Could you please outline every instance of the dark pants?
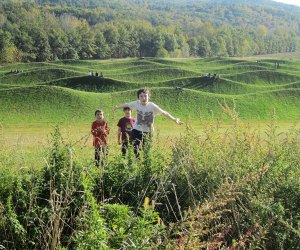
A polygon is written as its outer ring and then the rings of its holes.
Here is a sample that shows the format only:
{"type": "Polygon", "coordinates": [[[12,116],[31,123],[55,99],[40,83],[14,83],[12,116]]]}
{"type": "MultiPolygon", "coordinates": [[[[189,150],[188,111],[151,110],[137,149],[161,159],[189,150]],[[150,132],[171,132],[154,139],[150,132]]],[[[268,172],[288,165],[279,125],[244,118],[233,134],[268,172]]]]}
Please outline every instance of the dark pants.
{"type": "Polygon", "coordinates": [[[95,166],[99,167],[100,165],[103,166],[104,164],[104,158],[106,158],[107,154],[107,147],[105,146],[101,146],[103,147],[95,148],[95,166]]]}
{"type": "Polygon", "coordinates": [[[125,156],[126,154],[126,153],[128,146],[128,140],[124,140],[122,143],[122,155],[125,156]]]}
{"type": "Polygon", "coordinates": [[[143,132],[133,129],[131,134],[130,141],[133,145],[134,149],[134,151],[136,158],[139,158],[140,154],[140,149],[145,146],[145,142],[149,136],[150,134],[146,132],[143,132]]]}

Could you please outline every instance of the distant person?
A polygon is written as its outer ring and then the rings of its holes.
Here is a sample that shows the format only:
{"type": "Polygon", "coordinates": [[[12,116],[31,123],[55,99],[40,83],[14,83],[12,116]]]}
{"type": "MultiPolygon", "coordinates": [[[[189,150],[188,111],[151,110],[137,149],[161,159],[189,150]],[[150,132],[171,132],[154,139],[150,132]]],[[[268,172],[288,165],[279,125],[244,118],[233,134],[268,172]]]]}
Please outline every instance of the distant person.
{"type": "Polygon", "coordinates": [[[108,124],[104,119],[104,112],[101,110],[96,110],[95,112],[95,116],[96,120],[92,123],[91,128],[91,132],[93,136],[93,144],[95,151],[95,165],[98,166],[103,165],[103,157],[107,157],[107,137],[109,133],[110,128],[109,130],[108,124]]]}
{"type": "Polygon", "coordinates": [[[95,75],[97,78],[99,74],[98,73],[97,71],[95,74],[95,75]]]}
{"type": "Polygon", "coordinates": [[[100,74],[101,79],[102,78],[104,77],[102,71],[100,74]]]}
{"type": "Polygon", "coordinates": [[[145,139],[154,129],[154,121],[155,115],[163,114],[163,115],[177,123],[177,124],[181,125],[183,124],[178,117],[177,119],[167,112],[163,110],[153,102],[149,102],[150,94],[149,90],[146,88],[137,90],[137,96],[138,100],[130,102],[115,106],[114,111],[121,108],[128,107],[135,109],[137,113],[137,115],[131,135],[130,141],[133,143],[135,156],[139,159],[139,154],[141,143],[144,147],[145,139]]]}
{"type": "Polygon", "coordinates": [[[182,91],[183,90],[182,87],[180,87],[176,86],[175,89],[179,91],[182,91]]]}
{"type": "Polygon", "coordinates": [[[124,113],[124,117],[120,119],[117,125],[118,127],[118,144],[122,146],[121,150],[122,152],[123,157],[124,155],[125,157],[126,153],[133,128],[135,121],[135,120],[132,116],[131,118],[132,111],[130,107],[124,107],[123,109],[124,113]]]}

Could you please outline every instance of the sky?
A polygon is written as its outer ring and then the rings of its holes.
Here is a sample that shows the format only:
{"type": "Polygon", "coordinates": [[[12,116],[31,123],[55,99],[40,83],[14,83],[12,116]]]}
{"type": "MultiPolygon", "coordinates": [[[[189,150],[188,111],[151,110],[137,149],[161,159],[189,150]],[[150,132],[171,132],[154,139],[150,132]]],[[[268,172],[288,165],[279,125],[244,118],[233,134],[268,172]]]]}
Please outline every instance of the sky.
{"type": "Polygon", "coordinates": [[[295,5],[300,6],[300,0],[274,0],[274,1],[288,4],[292,4],[295,5]]]}

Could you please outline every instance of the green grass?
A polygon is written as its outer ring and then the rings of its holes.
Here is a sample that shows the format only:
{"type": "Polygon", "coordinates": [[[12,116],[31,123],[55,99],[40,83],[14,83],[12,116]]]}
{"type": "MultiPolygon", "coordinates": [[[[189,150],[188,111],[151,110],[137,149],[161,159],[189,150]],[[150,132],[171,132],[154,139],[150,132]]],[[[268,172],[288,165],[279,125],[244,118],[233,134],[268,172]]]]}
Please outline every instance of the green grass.
{"type": "Polygon", "coordinates": [[[105,108],[110,107],[109,103],[111,99],[109,94],[105,94],[87,93],[59,87],[37,86],[32,87],[28,87],[5,90],[0,91],[2,112],[1,119],[1,123],[18,123],[22,122],[27,123],[35,122],[48,123],[64,123],[82,121],[91,115],[95,108],[101,106],[105,108]]]}
{"type": "Polygon", "coordinates": [[[12,73],[6,74],[1,78],[1,83],[6,84],[30,85],[41,84],[54,79],[59,79],[81,75],[81,73],[73,71],[62,69],[52,68],[49,68],[45,69],[40,69],[38,70],[36,69],[28,71],[16,73],[12,73]]]}
{"type": "Polygon", "coordinates": [[[298,120],[300,115],[299,108],[300,61],[280,59],[280,68],[275,71],[274,66],[275,59],[262,59],[258,62],[253,59],[212,58],[179,60],[148,58],[143,59],[131,59],[87,61],[71,60],[42,63],[17,64],[0,66],[0,120],[1,124],[34,123],[63,123],[76,122],[83,123],[90,118],[96,108],[102,108],[108,115],[112,116],[111,112],[113,105],[137,99],[135,93],[137,89],[145,86],[150,87],[152,92],[151,99],[164,109],[184,120],[191,119],[196,121],[200,117],[204,119],[227,117],[223,112],[220,104],[227,103],[234,107],[242,119],[257,121],[267,121],[275,108],[279,121],[291,121],[298,120]],[[103,72],[104,78],[86,76],[89,70],[103,72]],[[216,79],[203,76],[203,73],[220,74],[220,78],[216,79]],[[20,73],[9,73],[15,69],[19,69],[20,73]]]}
{"type": "MultiPolygon", "coordinates": [[[[1,124],[36,123],[34,122],[50,124],[61,123],[67,124],[72,123],[83,123],[92,118],[95,108],[100,108],[104,110],[108,116],[112,116],[112,108],[117,104],[135,100],[135,90],[114,92],[110,93],[95,93],[78,91],[60,87],[37,86],[35,87],[18,88],[3,90],[0,91],[1,116],[0,120],[1,124]]],[[[279,120],[286,121],[293,121],[300,118],[299,112],[300,102],[299,96],[300,90],[292,88],[288,89],[240,95],[236,96],[232,95],[224,95],[185,89],[181,91],[173,88],[158,88],[152,88],[152,100],[160,105],[159,106],[184,120],[190,119],[195,120],[199,119],[200,117],[204,119],[219,118],[230,120],[222,111],[221,104],[227,104],[232,107],[236,105],[236,110],[242,119],[260,121],[266,121],[270,119],[274,109],[279,120]]],[[[118,112],[120,117],[123,112],[118,112]]]]}
{"type": "Polygon", "coordinates": [[[300,56],[300,52],[294,52],[292,53],[279,53],[273,54],[261,55],[257,56],[247,57],[248,60],[271,60],[273,61],[278,60],[276,61],[281,60],[289,61],[292,60],[299,60],[300,56]]]}
{"type": "Polygon", "coordinates": [[[232,80],[237,81],[243,82],[248,84],[267,85],[271,85],[275,84],[279,85],[284,85],[290,83],[295,82],[300,80],[300,76],[289,74],[283,72],[273,71],[252,71],[248,72],[245,72],[237,74],[227,76],[227,74],[225,77],[232,80]]]}
{"type": "MultiPolygon", "coordinates": [[[[175,60],[148,58],[98,61],[80,61],[74,60],[0,66],[0,160],[1,178],[0,227],[5,244],[23,246],[19,249],[27,249],[30,243],[43,244],[41,235],[51,227],[50,220],[58,215],[51,205],[60,204],[58,195],[69,186],[75,193],[70,203],[65,203],[64,212],[76,207],[79,212],[65,212],[73,218],[60,218],[67,229],[62,239],[62,247],[75,240],[70,235],[80,235],[75,244],[86,243],[91,231],[83,229],[90,223],[90,229],[95,231],[94,224],[107,235],[110,244],[137,242],[145,239],[145,234],[155,238],[152,243],[156,246],[161,238],[163,244],[172,248],[178,247],[177,233],[181,235],[186,249],[201,248],[199,244],[193,245],[194,235],[204,234],[199,239],[215,244],[217,235],[227,234],[221,246],[228,247],[255,247],[256,241],[260,243],[259,247],[269,249],[296,249],[299,245],[298,219],[300,199],[299,177],[300,61],[281,59],[281,67],[275,71],[274,63],[278,59],[265,59],[261,61],[226,58],[175,60]],[[162,116],[156,116],[153,149],[142,154],[142,161],[135,161],[132,151],[124,160],[120,155],[120,147],[117,143],[117,122],[123,115],[122,109],[112,113],[114,105],[136,100],[136,90],[144,86],[151,87],[151,100],[186,123],[182,127],[162,116]],[[90,126],[94,119],[94,110],[103,109],[110,128],[108,162],[103,171],[93,170],[93,150],[90,126]],[[136,227],[133,221],[138,222],[133,215],[143,215],[143,202],[147,196],[157,202],[155,209],[167,226],[162,236],[157,237],[148,229],[155,225],[154,221],[141,220],[142,227],[136,227]],[[106,203],[120,203],[124,208],[111,208],[111,218],[97,208],[100,190],[106,203]],[[81,190],[81,179],[71,179],[70,186],[63,181],[82,172],[91,179],[88,186],[91,190],[81,190]],[[104,78],[86,76],[89,70],[104,72],[104,78]],[[202,73],[221,74],[219,79],[204,77],[202,73]],[[44,188],[51,190],[55,184],[52,195],[42,196],[44,188]],[[190,213],[197,217],[189,216],[182,222],[181,215],[190,213]],[[98,214],[88,212],[93,203],[98,214]],[[58,124],[62,138],[54,133],[58,124]],[[135,213],[124,213],[125,205],[135,213]],[[105,227],[98,223],[100,218],[106,221],[105,227]],[[9,73],[16,68],[24,71],[19,73],[9,73]],[[50,181],[47,173],[55,174],[50,181]],[[84,198],[89,193],[89,201],[84,198]],[[208,231],[213,233],[210,238],[208,231]]],[[[93,239],[90,246],[98,244],[93,239]]]]}

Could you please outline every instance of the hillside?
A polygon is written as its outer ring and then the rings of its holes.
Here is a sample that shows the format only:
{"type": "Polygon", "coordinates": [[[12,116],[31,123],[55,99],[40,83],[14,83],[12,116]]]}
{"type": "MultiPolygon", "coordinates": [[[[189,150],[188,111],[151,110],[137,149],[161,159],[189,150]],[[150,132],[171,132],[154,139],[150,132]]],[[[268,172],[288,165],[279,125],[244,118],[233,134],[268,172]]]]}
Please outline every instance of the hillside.
{"type": "Polygon", "coordinates": [[[203,58],[181,59],[144,58],[104,60],[57,60],[53,62],[6,64],[0,66],[0,239],[0,249],[94,249],[160,249],[299,249],[300,239],[298,234],[300,207],[300,135],[299,131],[300,105],[300,61],[281,55],[280,59],[260,58],[203,58]],[[151,90],[151,99],[161,107],[186,123],[181,127],[161,115],[155,119],[155,134],[145,145],[138,158],[130,144],[124,158],[118,141],[117,122],[123,115],[122,110],[112,111],[114,105],[137,99],[136,90],[147,85],[151,90]],[[90,126],[97,108],[103,109],[110,132],[108,138],[108,154],[101,154],[98,167],[95,159],[90,126]]]}
{"type": "Polygon", "coordinates": [[[288,52],[288,53],[299,52],[300,42],[300,8],[278,3],[268,0],[245,1],[241,0],[222,0],[206,1],[202,0],[184,1],[158,0],[154,1],[146,0],[92,0],[88,1],[56,0],[22,1],[8,0],[0,3],[0,63],[37,62],[52,61],[70,59],[107,59],[111,58],[160,57],[170,58],[185,57],[218,57],[249,56],[288,52]]]}
{"type": "Polygon", "coordinates": [[[68,12],[69,13],[80,14],[74,9],[81,8],[89,9],[92,16],[88,19],[90,24],[94,24],[100,21],[108,21],[113,19],[114,21],[128,19],[132,20],[137,19],[141,19],[152,23],[156,25],[165,25],[174,22],[182,26],[186,21],[190,21],[194,18],[198,18],[202,21],[208,21],[215,25],[221,26],[225,23],[240,28],[241,22],[246,26],[254,27],[265,21],[269,25],[275,25],[279,20],[285,23],[289,23],[293,21],[299,20],[300,7],[284,4],[269,0],[215,0],[211,1],[203,0],[156,0],[152,1],[128,0],[92,0],[88,2],[56,0],[42,0],[38,2],[41,6],[50,5],[56,13],[68,12]],[[92,10],[97,9],[106,13],[104,16],[97,16],[92,10]],[[268,15],[273,15],[273,20],[268,19],[268,15]],[[63,7],[61,10],[59,6],[63,7]]]}
{"type": "Polygon", "coordinates": [[[151,99],[165,109],[185,119],[197,119],[201,117],[205,119],[216,118],[228,118],[222,110],[221,105],[235,107],[241,118],[248,120],[269,120],[275,108],[278,120],[298,120],[300,116],[299,108],[300,104],[299,94],[300,78],[300,62],[293,60],[283,60],[278,61],[267,59],[258,61],[254,60],[230,59],[223,58],[207,59],[171,60],[151,58],[135,59],[89,61],[80,61],[72,60],[49,63],[34,63],[28,64],[6,65],[0,67],[0,108],[2,124],[13,124],[19,121],[26,123],[36,122],[43,123],[56,123],[83,122],[90,120],[95,108],[99,107],[105,110],[108,114],[109,119],[112,119],[111,108],[117,104],[136,99],[135,93],[138,88],[146,86],[151,88],[151,99]],[[90,70],[94,72],[102,72],[104,77],[88,76],[90,70]],[[19,73],[10,72],[17,68],[19,73]],[[279,63],[279,68],[274,67],[279,63]]]}

